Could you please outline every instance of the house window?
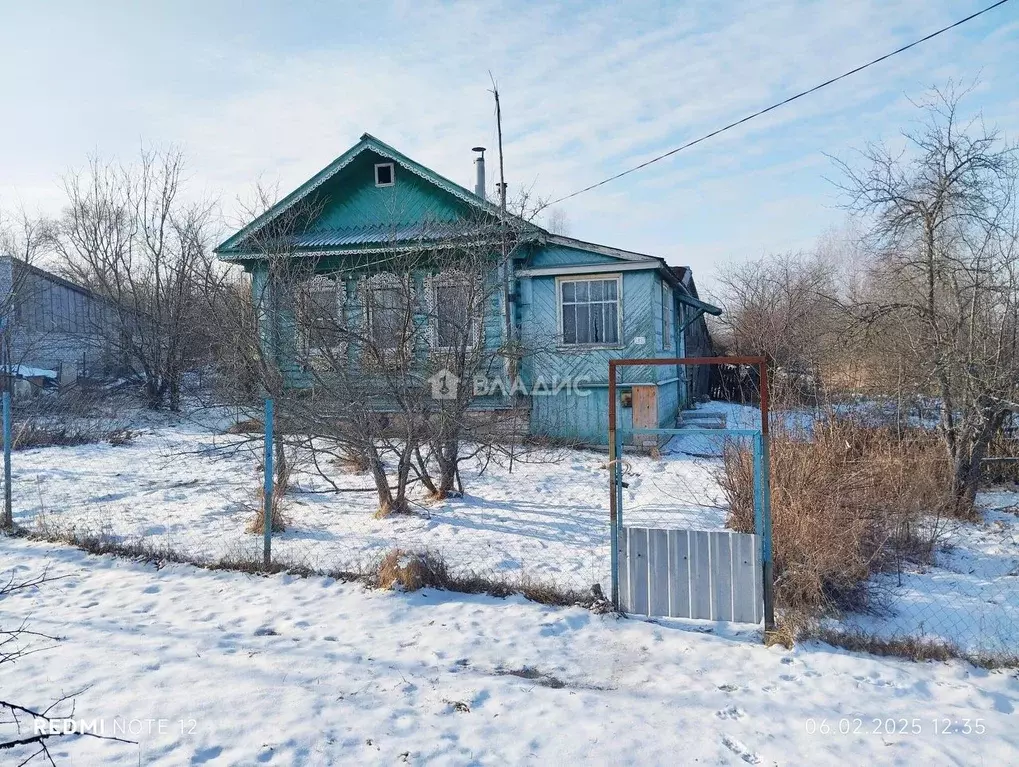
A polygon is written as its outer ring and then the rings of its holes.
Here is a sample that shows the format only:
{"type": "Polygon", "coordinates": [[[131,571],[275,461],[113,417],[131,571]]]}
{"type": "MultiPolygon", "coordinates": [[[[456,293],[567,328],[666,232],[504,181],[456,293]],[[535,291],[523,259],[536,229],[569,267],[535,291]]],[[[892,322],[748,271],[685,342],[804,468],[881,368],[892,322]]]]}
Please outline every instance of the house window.
{"type": "Polygon", "coordinates": [[[670,349],[673,347],[674,323],[674,311],[672,291],[663,280],[662,287],[662,349],[670,349]]]}
{"type": "MultiPolygon", "coordinates": [[[[435,307],[435,345],[440,348],[459,348],[463,345],[472,346],[478,342],[479,319],[477,309],[474,305],[477,301],[477,296],[472,296],[471,284],[446,282],[437,284],[434,291],[435,307]]],[[[471,279],[465,276],[465,280],[471,279]]]]}
{"type": "Polygon", "coordinates": [[[312,281],[308,286],[304,296],[303,327],[308,349],[312,354],[330,352],[338,348],[341,344],[342,328],[340,305],[336,280],[328,277],[319,277],[312,281]]]}
{"type": "Polygon", "coordinates": [[[392,186],[394,183],[394,163],[380,163],[374,165],[375,173],[375,185],[378,187],[392,186]]]}
{"type": "Polygon", "coordinates": [[[560,293],[561,338],[564,345],[617,345],[619,341],[619,303],[620,281],[618,277],[610,278],[572,279],[559,281],[560,293]]]}
{"type": "Polygon", "coordinates": [[[376,348],[383,350],[397,349],[409,342],[412,331],[407,286],[392,283],[370,288],[368,299],[368,308],[370,328],[372,342],[376,348]]]}

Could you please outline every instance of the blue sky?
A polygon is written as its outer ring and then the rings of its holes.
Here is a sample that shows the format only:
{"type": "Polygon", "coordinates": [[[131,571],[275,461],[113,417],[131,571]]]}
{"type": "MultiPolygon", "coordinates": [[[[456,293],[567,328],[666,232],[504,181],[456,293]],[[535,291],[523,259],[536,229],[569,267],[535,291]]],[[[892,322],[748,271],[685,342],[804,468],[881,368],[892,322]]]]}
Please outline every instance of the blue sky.
{"type": "MultiPolygon", "coordinates": [[[[279,182],[284,192],[300,184],[368,131],[463,185],[472,185],[472,145],[496,146],[489,70],[502,91],[507,175],[511,193],[525,187],[545,199],[562,196],[861,63],[989,4],[989,0],[694,2],[370,2],[76,2],[0,3],[0,92],[5,100],[0,128],[0,204],[53,214],[61,208],[60,176],[94,152],[129,159],[141,142],[180,145],[187,152],[193,190],[219,197],[228,217],[257,182],[279,182]]],[[[768,252],[806,249],[822,232],[843,220],[828,153],[847,158],[868,140],[894,140],[916,115],[910,103],[934,83],[981,80],[964,105],[1015,138],[1019,132],[1019,2],[1013,2],[912,51],[656,165],[563,204],[571,236],[651,253],[691,265],[704,285],[718,264],[768,252]]]]}

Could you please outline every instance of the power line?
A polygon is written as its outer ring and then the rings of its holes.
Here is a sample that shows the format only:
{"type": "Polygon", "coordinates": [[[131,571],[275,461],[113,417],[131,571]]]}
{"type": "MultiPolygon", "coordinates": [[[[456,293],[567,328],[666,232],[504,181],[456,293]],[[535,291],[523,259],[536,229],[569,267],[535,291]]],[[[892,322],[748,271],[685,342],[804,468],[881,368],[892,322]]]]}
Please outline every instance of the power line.
{"type": "Polygon", "coordinates": [[[554,205],[611,182],[648,166],[769,112],[810,94],[921,44],[976,18],[1004,4],[1010,0],[1000,0],[985,8],[906,45],[804,91],[803,91],[680,146],[603,180],[550,202],[548,206],[554,205]]]}

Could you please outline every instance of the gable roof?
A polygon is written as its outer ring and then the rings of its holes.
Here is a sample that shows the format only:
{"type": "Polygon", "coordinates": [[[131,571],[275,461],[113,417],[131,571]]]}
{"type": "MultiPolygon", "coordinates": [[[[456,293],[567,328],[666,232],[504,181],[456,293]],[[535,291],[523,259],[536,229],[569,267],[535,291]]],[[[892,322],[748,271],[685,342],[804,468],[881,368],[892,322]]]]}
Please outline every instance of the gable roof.
{"type": "MultiPolygon", "coordinates": [[[[364,133],[356,144],[284,198],[215,248],[215,253],[226,260],[252,255],[245,254],[242,245],[246,238],[313,193],[336,176],[366,151],[390,160],[476,210],[497,217],[503,214],[495,204],[415,161],[374,136],[364,133]]],[[[394,228],[363,227],[313,231],[294,235],[293,243],[296,247],[311,249],[310,255],[334,252],[338,249],[355,248],[360,252],[373,252],[364,245],[380,242],[395,236],[397,240],[440,239],[450,233],[450,223],[426,222],[394,228]]],[[[663,258],[585,241],[552,233],[511,213],[509,217],[526,227],[537,241],[585,251],[628,262],[654,263],[664,276],[685,288],[684,282],[690,282],[689,270],[680,273],[681,266],[671,270],[663,258]]]]}
{"type": "MultiPolygon", "coordinates": [[[[338,174],[364,152],[369,151],[390,160],[478,210],[496,216],[500,215],[500,208],[462,186],[418,163],[384,142],[365,132],[356,144],[311,178],[215,248],[215,252],[221,256],[228,256],[240,251],[240,246],[244,239],[307,197],[338,174]]],[[[339,241],[328,245],[355,244],[357,237],[349,242],[339,241]]]]}

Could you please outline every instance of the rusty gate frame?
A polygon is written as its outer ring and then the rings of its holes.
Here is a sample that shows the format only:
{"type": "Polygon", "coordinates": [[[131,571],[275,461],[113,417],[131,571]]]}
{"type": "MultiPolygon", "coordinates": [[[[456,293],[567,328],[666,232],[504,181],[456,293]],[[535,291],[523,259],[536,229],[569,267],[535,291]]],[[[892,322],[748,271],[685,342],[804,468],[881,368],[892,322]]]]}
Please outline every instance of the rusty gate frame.
{"type": "MultiPolygon", "coordinates": [[[[611,600],[614,608],[619,611],[619,525],[622,490],[622,475],[620,463],[621,445],[617,419],[617,369],[624,367],[671,365],[712,365],[727,364],[755,366],[760,376],[761,450],[762,456],[760,481],[755,483],[755,497],[759,492],[762,529],[761,553],[764,606],[764,632],[772,632],[775,627],[774,600],[774,576],[771,534],[771,514],[769,428],[769,399],[767,362],[764,357],[683,357],[679,358],[612,359],[608,360],[608,436],[610,479],[611,583],[611,600]]],[[[643,431],[654,432],[663,430],[650,429],[643,431]]]]}

